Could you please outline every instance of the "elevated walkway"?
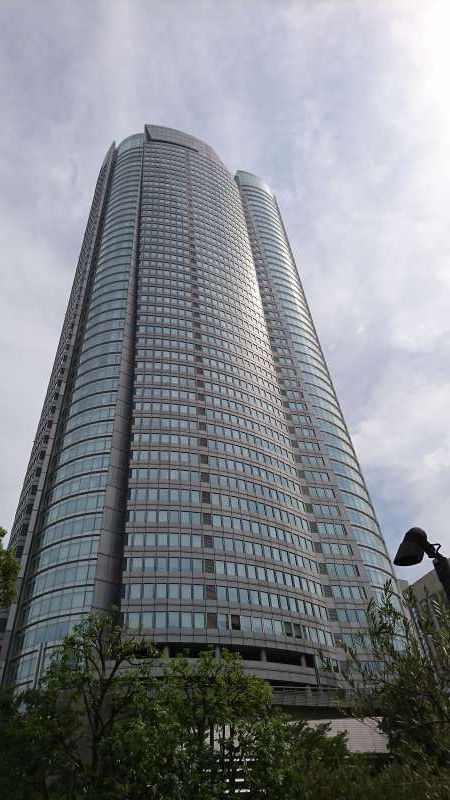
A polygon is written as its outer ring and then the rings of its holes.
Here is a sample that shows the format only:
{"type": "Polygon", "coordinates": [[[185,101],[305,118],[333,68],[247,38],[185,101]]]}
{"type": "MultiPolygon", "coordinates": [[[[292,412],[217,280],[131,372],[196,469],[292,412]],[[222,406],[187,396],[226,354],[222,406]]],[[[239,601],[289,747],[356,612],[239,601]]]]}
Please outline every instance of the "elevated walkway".
{"type": "Polygon", "coordinates": [[[343,717],[348,716],[349,711],[354,708],[356,701],[355,693],[349,689],[340,689],[335,687],[317,686],[294,687],[286,686],[278,686],[273,689],[272,702],[274,706],[282,708],[296,716],[308,718],[337,717],[343,717]]]}

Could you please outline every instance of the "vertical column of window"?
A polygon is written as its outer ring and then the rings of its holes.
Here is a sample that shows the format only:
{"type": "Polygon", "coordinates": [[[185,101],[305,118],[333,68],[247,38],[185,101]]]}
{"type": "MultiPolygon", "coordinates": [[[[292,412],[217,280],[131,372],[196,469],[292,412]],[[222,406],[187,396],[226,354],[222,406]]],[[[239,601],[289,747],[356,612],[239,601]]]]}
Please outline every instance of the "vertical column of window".
{"type": "Polygon", "coordinates": [[[186,149],[163,142],[147,142],[144,149],[143,192],[141,217],[134,403],[127,522],[127,542],[122,606],[127,622],[134,627],[138,624],[148,631],[155,628],[163,634],[168,624],[173,628],[175,617],[179,618],[180,580],[188,581],[192,570],[191,537],[198,538],[201,526],[196,377],[195,363],[191,259],[192,251],[189,233],[188,192],[188,165],[186,149]],[[167,595],[168,572],[178,591],[167,595]],[[159,588],[157,593],[152,592],[157,578],[159,588]]]}
{"type": "MultiPolygon", "coordinates": [[[[299,539],[290,531],[287,510],[256,501],[251,483],[235,476],[242,469],[262,479],[261,490],[267,498],[274,489],[266,484],[264,471],[257,465],[266,463],[281,471],[280,479],[296,472],[270,348],[239,197],[227,173],[223,174],[219,166],[202,164],[192,158],[198,171],[198,182],[193,188],[199,296],[201,312],[200,324],[204,375],[208,454],[202,457],[208,460],[204,476],[209,476],[211,489],[222,487],[230,492],[211,491],[212,531],[207,526],[209,515],[204,515],[204,536],[210,538],[219,552],[215,559],[216,585],[207,585],[223,631],[245,630],[246,634],[270,636],[282,623],[271,618],[281,610],[297,619],[299,609],[296,598],[292,597],[292,605],[278,606],[278,595],[269,591],[270,583],[276,580],[276,572],[267,561],[275,555],[271,548],[253,539],[277,534],[291,545],[291,565],[300,566],[300,558],[294,551],[305,547],[305,539],[299,539]],[[220,542],[227,542],[229,554],[242,552],[260,554],[260,565],[222,561],[220,542]],[[265,618],[256,618],[254,629],[246,624],[245,606],[258,597],[265,608],[265,618]],[[272,514],[286,515],[287,530],[276,527],[272,514]],[[244,533],[248,541],[218,535],[221,529],[230,534],[244,533]],[[232,604],[235,596],[240,598],[243,613],[239,614],[232,604]],[[227,591],[223,584],[233,577],[238,586],[227,591]],[[211,465],[220,470],[221,475],[211,474],[211,465]]],[[[302,582],[298,576],[286,573],[285,580],[297,580],[290,586],[302,592],[314,591],[307,578],[302,582]]],[[[291,478],[290,485],[295,495],[298,487],[291,478]]],[[[298,514],[298,525],[307,523],[298,514]]],[[[311,571],[313,559],[306,557],[311,571]]],[[[280,504],[288,503],[285,495],[280,504]]],[[[280,579],[285,573],[278,570],[280,579]]]]}
{"type": "Polygon", "coordinates": [[[78,325],[98,230],[104,199],[112,165],[114,148],[110,147],[100,171],[88,220],[62,330],[36,435],[14,523],[11,532],[10,547],[14,547],[16,556],[20,560],[25,542],[25,536],[29,529],[30,520],[25,520],[23,512],[23,504],[28,503],[24,514],[30,516],[33,505],[36,510],[39,504],[60,413],[66,385],[66,378],[70,368],[78,325]]]}
{"type": "MultiPolygon", "coordinates": [[[[217,221],[213,226],[209,222],[208,208],[198,200],[196,211],[199,259],[202,263],[198,283],[203,312],[201,322],[203,349],[203,362],[209,384],[214,381],[214,391],[231,398],[233,391],[227,392],[227,387],[235,387],[237,397],[241,388],[253,404],[263,395],[273,399],[275,406],[279,405],[278,387],[266,335],[265,326],[247,243],[240,241],[240,230],[235,221],[236,199],[219,174],[211,178],[205,169],[203,181],[210,208],[217,208],[217,221]],[[214,264],[222,262],[220,270],[214,269],[214,264]]],[[[221,436],[231,436],[234,429],[239,435],[239,427],[263,436],[268,450],[281,451],[285,447],[284,457],[289,463],[292,459],[286,427],[282,415],[275,426],[267,414],[267,425],[260,423],[261,416],[250,412],[251,422],[239,413],[233,415],[219,409],[233,407],[218,396],[217,410],[207,410],[207,420],[229,423],[227,427],[221,426],[221,436]]],[[[208,429],[213,433],[216,426],[209,424],[208,429]]],[[[242,433],[242,442],[250,439],[242,433]]]]}
{"type": "MultiPolygon", "coordinates": [[[[233,382],[234,370],[241,370],[249,418],[258,424],[266,410],[266,428],[273,427],[273,414],[277,415],[275,442],[286,428],[239,198],[228,173],[189,151],[160,142],[152,142],[145,150],[143,214],[139,276],[139,314],[137,336],[135,411],[130,484],[127,557],[122,606],[131,625],[154,631],[159,641],[170,641],[170,628],[205,627],[232,633],[240,617],[227,602],[218,615],[216,580],[221,581],[222,554],[216,527],[226,527],[227,514],[214,513],[211,502],[210,459],[218,457],[213,443],[222,441],[224,425],[218,426],[212,441],[202,426],[202,405],[224,417],[210,417],[210,421],[227,422],[227,430],[235,432],[228,445],[239,448],[242,409],[221,403],[234,403],[239,390],[233,382]],[[189,299],[194,305],[189,307],[193,343],[192,354],[202,356],[204,375],[193,373],[193,384],[180,384],[179,375],[169,376],[170,383],[162,381],[162,357],[172,365],[171,353],[179,331],[174,322],[188,307],[189,299]],[[177,403],[181,400],[188,400],[193,412],[200,410],[196,441],[191,437],[182,444],[177,433],[164,434],[164,428],[178,430],[177,403]],[[183,248],[160,247],[175,217],[186,222],[183,248]],[[170,309],[161,301],[169,286],[189,276],[183,283],[185,299],[182,312],[173,293],[170,309]],[[255,358],[261,359],[261,353],[267,359],[268,378],[254,373],[255,358]],[[242,370],[243,348],[250,361],[242,370]],[[211,357],[220,362],[220,368],[205,362],[211,357]],[[160,413],[160,419],[153,427],[152,414],[160,413]],[[179,469],[179,463],[201,470],[179,469]],[[155,357],[149,360],[150,348],[156,348],[155,357]],[[177,446],[187,448],[190,452],[177,452],[177,446]],[[179,601],[183,599],[181,619],[179,615],[179,601]],[[194,508],[200,502],[201,515],[194,508]],[[198,604],[188,608],[189,600],[198,604]],[[221,405],[210,402],[215,397],[221,405]]],[[[292,533],[253,519],[252,528],[241,509],[236,508],[233,519],[249,537],[283,535],[295,548],[298,544],[292,533]]],[[[275,580],[275,571],[250,565],[248,577],[242,571],[246,566],[230,560],[228,577],[238,574],[240,583],[275,580]]],[[[267,453],[258,441],[250,453],[242,426],[242,457],[251,463],[267,453]]],[[[295,466],[288,446],[284,463],[268,446],[267,459],[277,458],[281,472],[295,475],[295,466]]],[[[276,553],[255,542],[253,554],[264,560],[276,553]]],[[[255,506],[251,513],[265,515],[268,505],[255,506]]],[[[321,584],[305,578],[304,591],[313,591],[312,586],[321,584]]],[[[298,615],[298,606],[284,606],[284,613],[298,615]]],[[[234,462],[229,458],[224,470],[235,474],[234,462]]],[[[245,501],[248,487],[239,486],[237,492],[245,501]]],[[[256,432],[270,434],[261,426],[256,432]]],[[[277,636],[278,621],[272,633],[277,636]]],[[[200,368],[200,361],[191,362],[200,368]]]]}
{"type": "Polygon", "coordinates": [[[46,642],[56,643],[80,618],[80,614],[91,607],[104,607],[108,604],[103,591],[101,600],[95,600],[95,585],[100,573],[103,585],[110,577],[106,561],[112,536],[111,509],[115,499],[105,499],[109,484],[113,483],[112,495],[117,489],[114,458],[114,436],[119,412],[117,397],[119,387],[133,235],[129,222],[135,223],[140,174],[139,153],[128,152],[117,156],[97,260],[74,377],[72,397],[67,403],[63,429],[55,448],[54,467],[50,475],[25,596],[19,620],[22,631],[16,642],[20,648],[27,649],[46,642]],[[122,215],[120,221],[117,216],[118,209],[122,215]]]}
{"type": "Polygon", "coordinates": [[[129,448],[134,368],[137,276],[139,255],[140,202],[143,162],[143,135],[135,135],[125,140],[119,145],[115,175],[108,210],[111,222],[107,217],[102,244],[104,259],[101,273],[95,277],[99,282],[93,289],[98,292],[98,311],[102,315],[105,304],[110,311],[120,313],[120,319],[116,319],[115,333],[104,322],[100,323],[102,331],[99,335],[108,337],[108,341],[101,341],[98,346],[105,349],[105,357],[114,359],[114,363],[108,362],[108,366],[117,367],[116,389],[110,456],[105,491],[103,512],[95,579],[93,608],[107,608],[119,602],[125,539],[124,535],[129,459],[129,448]]]}
{"type": "MultiPolygon", "coordinates": [[[[261,203],[258,196],[255,215],[264,218],[263,234],[259,236],[252,223],[248,224],[252,235],[252,244],[257,257],[257,269],[266,313],[272,336],[272,345],[279,371],[280,383],[284,387],[288,400],[287,405],[294,446],[297,450],[299,463],[317,468],[313,470],[298,470],[299,479],[306,481],[302,488],[309,501],[307,507],[317,521],[310,526],[322,536],[327,534],[333,538],[346,536],[346,529],[341,518],[344,510],[340,504],[337,490],[330,481],[330,473],[326,470],[328,463],[321,453],[322,447],[321,436],[317,434],[318,423],[305,402],[305,396],[299,387],[303,376],[297,374],[295,354],[290,350],[289,343],[284,337],[285,320],[279,308],[278,280],[268,275],[267,263],[273,258],[273,222],[268,214],[260,212],[261,203]]],[[[347,541],[329,541],[323,543],[319,540],[315,545],[318,553],[325,553],[327,563],[322,565],[324,572],[331,572],[335,581],[352,578],[358,579],[360,572],[358,565],[341,563],[343,558],[354,559],[354,547],[347,541]]],[[[336,623],[337,642],[342,641],[346,634],[342,630],[342,624],[360,623],[366,617],[363,608],[339,609],[332,607],[329,611],[330,616],[336,623]]],[[[331,596],[332,590],[330,586],[325,586],[326,595],[331,596]]],[[[365,600],[365,591],[361,586],[361,599],[365,600]]],[[[277,273],[282,268],[277,264],[277,273]]]]}
{"type": "MultiPolygon", "coordinates": [[[[294,434],[306,436],[300,449],[320,451],[320,441],[309,443],[309,438],[317,436],[314,430],[320,431],[319,440],[325,441],[325,452],[331,461],[328,465],[320,455],[311,454],[299,455],[302,464],[320,468],[302,470],[298,475],[307,481],[305,489],[312,499],[311,504],[313,512],[319,519],[324,511],[329,517],[337,500],[344,506],[348,531],[358,542],[370,540],[377,553],[349,542],[337,541],[324,541],[319,547],[328,557],[327,571],[333,580],[355,578],[360,570],[357,564],[334,562],[345,557],[360,556],[374,591],[380,582],[392,578],[392,571],[370,501],[332,385],[304,295],[275,200],[271,194],[254,186],[242,187],[242,192],[263,256],[260,260],[259,276],[265,290],[272,293],[272,302],[266,298],[266,314],[271,318],[275,345],[283,372],[288,376],[291,412],[294,434]],[[300,377],[308,403],[295,389],[297,378],[295,374],[296,360],[300,368],[300,377]],[[375,564],[387,571],[377,576],[375,564]],[[334,485],[330,485],[330,472],[319,467],[331,466],[331,478],[334,485]]],[[[342,523],[325,520],[316,523],[320,536],[340,537],[346,530],[342,523]]],[[[357,625],[361,620],[361,612],[351,620],[357,625]]],[[[346,616],[337,610],[341,621],[346,616]]]]}
{"type": "MultiPolygon", "coordinates": [[[[291,443],[297,462],[301,463],[304,458],[311,459],[315,464],[324,466],[325,462],[320,453],[320,442],[315,440],[315,432],[311,425],[311,418],[302,416],[301,426],[295,426],[291,408],[292,380],[295,374],[291,360],[287,358],[290,354],[283,339],[282,322],[271,284],[267,277],[263,268],[263,256],[251,221],[248,219],[248,228],[264,310],[271,339],[272,350],[278,377],[291,439],[291,443]]],[[[298,494],[310,502],[303,502],[304,509],[310,516],[309,529],[313,535],[318,533],[317,515],[324,514],[328,526],[330,514],[340,514],[331,486],[308,497],[308,486],[298,484],[298,494]]],[[[297,404],[302,410],[306,409],[302,393],[298,389],[296,393],[297,404]]],[[[320,539],[314,537],[313,547],[315,553],[322,553],[320,539]]],[[[329,593],[329,585],[325,583],[323,589],[326,597],[329,593]]],[[[331,610],[324,609],[325,619],[329,618],[331,610]]],[[[297,480],[305,476],[299,470],[296,475],[297,480]]],[[[334,523],[335,527],[344,530],[341,523],[334,523]]],[[[324,479],[328,477],[322,470],[321,475],[324,479]]],[[[322,572],[323,565],[319,565],[322,572]]]]}
{"type": "Polygon", "coordinates": [[[22,685],[33,681],[45,658],[45,642],[59,640],[79,618],[79,612],[90,606],[92,599],[92,587],[88,585],[93,573],[97,543],[94,533],[99,528],[99,517],[87,515],[81,524],[81,518],[58,521],[81,511],[98,509],[98,488],[103,480],[98,474],[83,477],[77,468],[72,469],[72,480],[57,486],[54,480],[61,449],[61,432],[64,428],[70,401],[71,384],[76,368],[83,316],[98,252],[98,241],[114,162],[114,148],[110,149],[101,170],[85,235],[61,339],[69,333],[71,344],[64,347],[67,377],[54,367],[51,380],[57,378],[59,415],[58,426],[52,432],[53,445],[49,445],[50,452],[44,457],[41,495],[27,567],[15,620],[14,652],[10,652],[9,679],[22,685]],[[86,498],[79,497],[86,488],[86,498]]]}

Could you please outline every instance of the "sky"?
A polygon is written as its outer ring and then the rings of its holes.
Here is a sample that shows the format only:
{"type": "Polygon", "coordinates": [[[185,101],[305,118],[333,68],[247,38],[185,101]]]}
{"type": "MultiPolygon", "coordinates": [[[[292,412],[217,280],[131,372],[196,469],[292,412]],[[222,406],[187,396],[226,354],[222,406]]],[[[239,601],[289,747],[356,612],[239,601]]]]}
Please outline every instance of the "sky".
{"type": "MultiPolygon", "coordinates": [[[[0,0],[0,253],[0,359],[2,382],[0,397],[0,525],[11,527],[60,332],[98,171],[108,146],[152,123],[178,128],[210,143],[230,170],[244,169],[264,177],[276,194],[328,364],[391,555],[408,527],[419,525],[450,555],[449,496],[450,462],[450,307],[450,107],[448,87],[450,76],[450,2],[444,0],[120,0],[0,0]]],[[[430,561],[398,575],[411,581],[431,567],[430,561]]]]}

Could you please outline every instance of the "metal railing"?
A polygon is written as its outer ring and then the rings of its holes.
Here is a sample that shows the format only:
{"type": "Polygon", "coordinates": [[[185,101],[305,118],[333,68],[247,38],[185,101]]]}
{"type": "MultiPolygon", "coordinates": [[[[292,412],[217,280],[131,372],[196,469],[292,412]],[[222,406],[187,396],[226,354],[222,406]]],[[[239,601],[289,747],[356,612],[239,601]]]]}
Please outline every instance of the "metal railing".
{"type": "Polygon", "coordinates": [[[333,687],[300,687],[278,686],[273,690],[272,701],[273,705],[280,706],[284,706],[347,707],[354,704],[356,700],[355,694],[352,690],[333,687]]]}

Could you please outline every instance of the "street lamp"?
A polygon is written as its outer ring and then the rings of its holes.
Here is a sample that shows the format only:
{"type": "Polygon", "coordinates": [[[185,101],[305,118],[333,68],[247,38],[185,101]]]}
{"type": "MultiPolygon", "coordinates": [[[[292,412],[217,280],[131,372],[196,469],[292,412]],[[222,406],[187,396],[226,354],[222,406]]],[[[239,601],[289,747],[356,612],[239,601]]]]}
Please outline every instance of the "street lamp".
{"type": "Polygon", "coordinates": [[[438,542],[433,544],[428,541],[426,532],[420,528],[414,527],[407,531],[394,559],[394,564],[398,566],[411,566],[421,562],[425,553],[429,557],[433,559],[434,568],[443,587],[448,601],[450,604],[450,565],[448,559],[438,552],[441,546],[438,542]]]}

